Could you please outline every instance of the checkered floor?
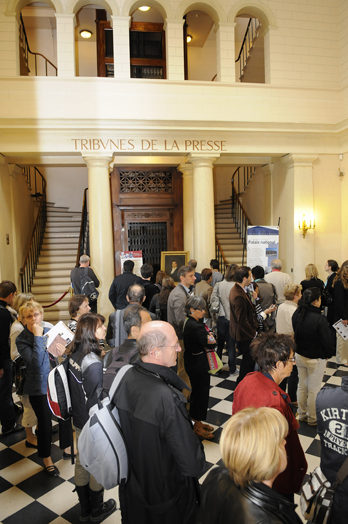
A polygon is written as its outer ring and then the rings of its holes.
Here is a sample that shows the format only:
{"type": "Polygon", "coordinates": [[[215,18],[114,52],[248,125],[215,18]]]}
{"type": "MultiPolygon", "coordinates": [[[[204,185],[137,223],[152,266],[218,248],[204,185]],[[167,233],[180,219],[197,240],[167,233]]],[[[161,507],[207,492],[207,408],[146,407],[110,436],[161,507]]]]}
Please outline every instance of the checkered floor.
{"type": "MultiPolygon", "coordinates": [[[[60,476],[56,478],[49,478],[44,472],[36,451],[25,447],[25,431],[2,437],[0,434],[0,524],[18,524],[30,522],[37,524],[78,524],[79,508],[76,494],[72,492],[74,485],[73,475],[74,469],[70,462],[62,460],[62,452],[57,444],[58,435],[54,435],[55,441],[52,445],[52,457],[60,472],[60,476]]],[[[209,406],[207,421],[215,427],[214,440],[204,442],[207,464],[206,472],[201,480],[203,480],[211,467],[220,462],[221,458],[218,443],[222,429],[231,415],[234,389],[236,384],[236,376],[230,377],[227,371],[223,371],[219,377],[212,377],[209,406]]],[[[308,426],[305,422],[301,422],[299,432],[301,443],[305,450],[310,472],[319,464],[320,450],[320,443],[315,427],[308,426]]],[[[348,376],[348,368],[336,366],[334,359],[328,362],[323,382],[337,388],[341,383],[341,376],[348,376]]],[[[114,514],[104,521],[105,523],[119,524],[122,518],[118,509],[114,514]]],[[[106,498],[112,497],[118,499],[117,488],[105,493],[106,498]]],[[[227,363],[227,357],[223,355],[223,361],[227,363]]]]}

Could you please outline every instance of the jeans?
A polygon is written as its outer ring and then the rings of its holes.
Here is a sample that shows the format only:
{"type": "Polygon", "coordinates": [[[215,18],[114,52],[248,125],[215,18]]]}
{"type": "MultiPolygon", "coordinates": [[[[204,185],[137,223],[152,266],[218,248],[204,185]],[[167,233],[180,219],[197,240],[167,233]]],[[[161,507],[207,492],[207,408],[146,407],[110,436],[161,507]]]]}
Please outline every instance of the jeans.
{"type": "Polygon", "coordinates": [[[16,421],[16,417],[12,395],[12,385],[13,381],[12,372],[12,360],[3,360],[3,368],[4,372],[2,377],[0,379],[0,419],[3,432],[11,430],[14,426],[16,421]]]}
{"type": "Polygon", "coordinates": [[[326,366],[326,359],[310,359],[302,356],[296,353],[296,363],[298,370],[299,383],[297,392],[298,408],[299,419],[304,421],[307,415],[309,423],[317,421],[315,404],[317,395],[321,388],[322,380],[326,366]]]}
{"type": "Polygon", "coordinates": [[[234,373],[236,369],[236,345],[235,341],[231,337],[229,329],[230,325],[229,321],[227,320],[225,316],[220,316],[217,320],[217,327],[218,343],[217,352],[221,360],[224,343],[226,342],[226,347],[228,354],[228,364],[230,373],[234,373]]]}

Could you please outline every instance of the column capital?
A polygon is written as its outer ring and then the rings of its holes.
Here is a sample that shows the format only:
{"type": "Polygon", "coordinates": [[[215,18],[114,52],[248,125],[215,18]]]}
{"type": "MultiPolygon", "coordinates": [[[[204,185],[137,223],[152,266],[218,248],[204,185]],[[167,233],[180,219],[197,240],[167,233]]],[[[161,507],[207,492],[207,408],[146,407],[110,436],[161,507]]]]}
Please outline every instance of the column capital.
{"type": "Polygon", "coordinates": [[[215,34],[218,30],[223,29],[234,29],[237,24],[234,22],[217,22],[218,23],[215,23],[214,30],[215,34]]]}
{"type": "Polygon", "coordinates": [[[313,162],[314,162],[318,159],[318,155],[295,154],[288,154],[288,155],[280,159],[283,164],[289,165],[287,166],[291,167],[312,167],[313,162]]]}
{"type": "Polygon", "coordinates": [[[168,30],[167,29],[168,24],[173,24],[178,25],[182,28],[185,22],[185,20],[184,19],[180,20],[172,19],[165,19],[163,27],[164,31],[168,30]]]}
{"type": "Polygon", "coordinates": [[[126,16],[110,15],[110,24],[113,29],[113,24],[116,22],[121,22],[128,26],[130,29],[131,25],[131,16],[126,16]]]}
{"type": "Polygon", "coordinates": [[[201,154],[203,153],[197,154],[192,153],[187,156],[188,161],[196,167],[199,166],[213,167],[214,162],[218,159],[220,155],[212,154],[201,154]]]}
{"type": "Polygon", "coordinates": [[[261,167],[261,173],[265,175],[266,176],[272,175],[273,173],[274,168],[274,164],[272,163],[266,165],[261,167]]]}
{"type": "Polygon", "coordinates": [[[177,168],[183,175],[183,177],[188,176],[192,176],[193,172],[193,165],[188,163],[184,163],[186,164],[180,164],[177,168]]]}
{"type": "Polygon", "coordinates": [[[22,174],[24,170],[15,164],[8,164],[9,172],[10,176],[14,178],[16,180],[18,175],[22,174]]]}
{"type": "Polygon", "coordinates": [[[88,168],[95,167],[104,167],[108,169],[110,164],[113,160],[113,154],[107,155],[103,155],[90,153],[86,155],[82,155],[83,159],[87,165],[88,168]]]}

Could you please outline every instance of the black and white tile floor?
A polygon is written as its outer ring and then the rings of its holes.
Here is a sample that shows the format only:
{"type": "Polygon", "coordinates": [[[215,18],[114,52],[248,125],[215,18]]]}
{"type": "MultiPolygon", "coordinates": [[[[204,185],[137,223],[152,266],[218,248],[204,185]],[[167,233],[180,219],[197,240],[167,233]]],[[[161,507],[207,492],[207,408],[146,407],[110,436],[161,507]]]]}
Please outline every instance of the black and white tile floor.
{"type": "MultiPolygon", "coordinates": [[[[25,523],[46,524],[50,523],[59,524],[78,524],[79,507],[76,494],[72,492],[74,485],[74,468],[69,461],[62,460],[62,452],[56,442],[52,444],[52,457],[60,472],[60,476],[56,478],[49,478],[44,472],[36,451],[25,447],[25,431],[18,433],[0,437],[0,524],[20,524],[25,523]]],[[[202,481],[211,467],[220,462],[221,458],[218,443],[221,432],[232,411],[233,394],[236,383],[236,376],[230,377],[227,371],[223,371],[220,376],[211,378],[211,386],[208,417],[207,421],[215,427],[214,440],[204,442],[207,464],[207,469],[202,481]]],[[[315,427],[308,426],[305,422],[301,422],[299,431],[300,439],[308,461],[309,471],[313,470],[319,463],[320,451],[320,442],[315,427]]],[[[327,365],[323,382],[337,388],[341,383],[341,376],[348,376],[348,369],[343,366],[337,366],[332,358],[327,365]]],[[[107,524],[119,524],[121,520],[120,511],[118,510],[103,522],[107,524]]],[[[105,493],[106,498],[112,497],[118,499],[117,488],[105,493]]],[[[222,360],[228,361],[225,355],[222,360]]]]}

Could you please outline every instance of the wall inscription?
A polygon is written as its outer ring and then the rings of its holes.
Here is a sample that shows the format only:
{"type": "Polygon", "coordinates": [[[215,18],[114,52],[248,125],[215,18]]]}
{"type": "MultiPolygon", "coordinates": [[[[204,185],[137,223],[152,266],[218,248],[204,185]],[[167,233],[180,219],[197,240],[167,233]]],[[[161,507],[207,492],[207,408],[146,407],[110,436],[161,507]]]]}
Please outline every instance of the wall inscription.
{"type": "Polygon", "coordinates": [[[114,139],[102,139],[96,138],[92,139],[74,138],[72,142],[75,151],[109,151],[116,152],[120,151],[127,152],[167,152],[165,151],[176,152],[227,152],[226,141],[220,140],[211,140],[177,139],[142,139],[136,138],[114,139]]]}

